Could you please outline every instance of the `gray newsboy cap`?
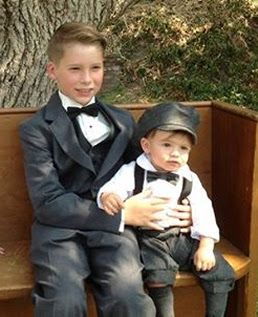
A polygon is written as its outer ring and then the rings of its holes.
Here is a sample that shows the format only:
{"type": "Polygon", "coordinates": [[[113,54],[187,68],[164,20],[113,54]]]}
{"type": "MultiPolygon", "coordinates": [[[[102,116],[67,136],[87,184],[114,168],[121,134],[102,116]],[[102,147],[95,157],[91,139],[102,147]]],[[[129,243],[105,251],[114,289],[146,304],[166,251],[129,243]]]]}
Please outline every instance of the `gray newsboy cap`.
{"type": "Polygon", "coordinates": [[[172,131],[179,130],[185,131],[192,135],[194,143],[198,142],[197,141],[197,132],[200,122],[200,117],[197,111],[191,106],[185,106],[178,102],[169,102],[165,103],[161,103],[147,109],[144,113],[140,118],[137,124],[135,134],[135,142],[139,141],[142,137],[146,136],[151,130],[156,129],[168,131],[172,131]]]}

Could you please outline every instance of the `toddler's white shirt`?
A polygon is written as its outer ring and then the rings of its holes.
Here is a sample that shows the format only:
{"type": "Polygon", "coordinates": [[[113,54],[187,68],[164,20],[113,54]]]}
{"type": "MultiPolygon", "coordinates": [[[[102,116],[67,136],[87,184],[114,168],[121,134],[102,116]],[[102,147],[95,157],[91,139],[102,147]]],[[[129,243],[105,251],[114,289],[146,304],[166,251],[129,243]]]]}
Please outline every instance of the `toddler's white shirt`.
{"type": "MultiPolygon", "coordinates": [[[[187,197],[190,203],[192,211],[192,218],[193,224],[191,227],[191,238],[200,239],[200,236],[210,237],[214,239],[216,242],[219,241],[219,230],[216,221],[212,203],[208,196],[206,191],[203,187],[197,175],[191,171],[188,165],[183,166],[175,172],[179,177],[179,181],[176,186],[173,185],[163,180],[159,180],[149,183],[146,180],[147,171],[157,171],[150,162],[146,154],[141,154],[136,160],[122,166],[110,181],[101,187],[97,198],[97,202],[100,208],[103,208],[100,198],[101,193],[106,192],[113,192],[120,196],[124,200],[125,200],[132,196],[135,186],[134,170],[136,162],[139,166],[145,170],[144,176],[143,189],[150,187],[155,195],[164,197],[171,198],[171,207],[168,203],[168,210],[167,208],[162,212],[168,214],[169,210],[173,209],[175,203],[175,199],[178,198],[181,192],[183,181],[183,177],[187,178],[190,181],[192,181],[192,190],[189,196],[187,197]],[[170,191],[170,197],[166,196],[170,191]]],[[[165,228],[169,226],[177,226],[179,220],[171,217],[167,223],[163,222],[163,227],[165,228]]]]}

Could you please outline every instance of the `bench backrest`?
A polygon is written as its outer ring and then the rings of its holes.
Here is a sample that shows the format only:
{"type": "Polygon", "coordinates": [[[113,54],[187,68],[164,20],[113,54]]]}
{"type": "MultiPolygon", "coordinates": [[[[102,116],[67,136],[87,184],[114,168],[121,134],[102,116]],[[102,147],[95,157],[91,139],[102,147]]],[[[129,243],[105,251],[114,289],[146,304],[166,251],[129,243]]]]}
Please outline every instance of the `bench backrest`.
{"type": "Polygon", "coordinates": [[[30,236],[30,228],[32,220],[32,208],[28,198],[27,190],[24,176],[23,163],[23,155],[19,137],[18,127],[20,122],[35,112],[35,110],[19,109],[0,109],[0,193],[0,212],[1,216],[0,227],[0,241],[11,241],[28,240],[30,236]]]}

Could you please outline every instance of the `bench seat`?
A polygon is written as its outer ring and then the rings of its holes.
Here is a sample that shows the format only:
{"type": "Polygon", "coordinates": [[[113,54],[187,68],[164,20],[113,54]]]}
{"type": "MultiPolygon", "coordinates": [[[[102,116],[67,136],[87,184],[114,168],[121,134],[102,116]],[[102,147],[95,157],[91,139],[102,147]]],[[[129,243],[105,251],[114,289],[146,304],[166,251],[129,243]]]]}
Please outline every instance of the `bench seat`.
{"type": "MultiPolygon", "coordinates": [[[[17,242],[4,242],[0,245],[6,249],[6,253],[0,260],[0,270],[1,274],[0,283],[0,300],[2,300],[29,296],[34,282],[32,266],[29,260],[29,241],[21,241],[17,242]]],[[[237,279],[243,277],[249,270],[250,259],[243,254],[226,239],[222,238],[217,247],[219,249],[235,270],[235,275],[237,279]]],[[[179,272],[176,279],[175,287],[190,286],[198,285],[198,279],[192,274],[188,272],[179,272]]]]}

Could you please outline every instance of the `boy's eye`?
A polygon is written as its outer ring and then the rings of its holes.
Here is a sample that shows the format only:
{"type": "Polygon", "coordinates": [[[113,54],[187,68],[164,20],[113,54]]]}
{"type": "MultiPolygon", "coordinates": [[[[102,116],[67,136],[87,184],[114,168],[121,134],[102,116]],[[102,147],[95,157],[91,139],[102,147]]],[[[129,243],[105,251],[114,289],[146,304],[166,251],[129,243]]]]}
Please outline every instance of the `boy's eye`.
{"type": "Polygon", "coordinates": [[[95,65],[97,66],[93,66],[93,70],[97,70],[102,68],[101,67],[100,65],[95,65]]]}

